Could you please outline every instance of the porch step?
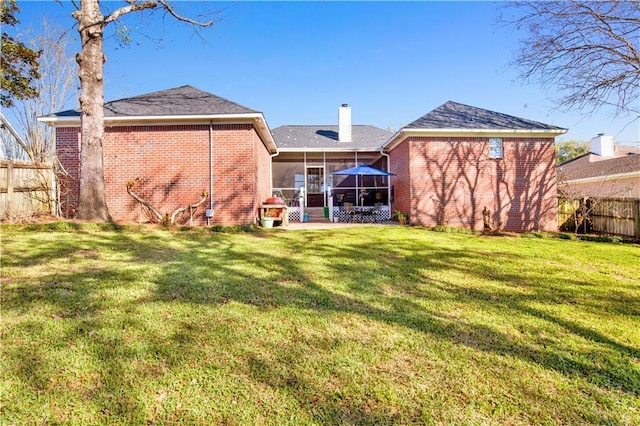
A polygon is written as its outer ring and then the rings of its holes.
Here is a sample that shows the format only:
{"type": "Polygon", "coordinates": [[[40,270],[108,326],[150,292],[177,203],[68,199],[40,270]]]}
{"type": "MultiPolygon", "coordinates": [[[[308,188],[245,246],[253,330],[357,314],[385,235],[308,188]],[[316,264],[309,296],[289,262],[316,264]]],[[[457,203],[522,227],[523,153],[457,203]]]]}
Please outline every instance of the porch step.
{"type": "Polygon", "coordinates": [[[313,208],[307,208],[303,211],[308,215],[310,221],[329,221],[327,220],[329,219],[324,217],[324,208],[320,207],[320,208],[315,207],[313,208]]]}

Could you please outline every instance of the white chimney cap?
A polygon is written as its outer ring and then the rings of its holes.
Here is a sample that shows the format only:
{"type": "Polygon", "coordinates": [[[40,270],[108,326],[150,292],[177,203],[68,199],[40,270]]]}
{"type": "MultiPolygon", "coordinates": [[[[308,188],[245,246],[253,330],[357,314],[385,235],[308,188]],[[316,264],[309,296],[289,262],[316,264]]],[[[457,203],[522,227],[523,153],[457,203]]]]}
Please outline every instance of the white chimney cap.
{"type": "Polygon", "coordinates": [[[590,144],[590,151],[594,154],[604,157],[610,157],[614,156],[614,140],[613,136],[608,136],[601,133],[597,136],[591,139],[590,144]]]}
{"type": "Polygon", "coordinates": [[[351,108],[346,103],[341,105],[339,109],[338,137],[339,142],[352,142],[352,137],[351,108]]]}

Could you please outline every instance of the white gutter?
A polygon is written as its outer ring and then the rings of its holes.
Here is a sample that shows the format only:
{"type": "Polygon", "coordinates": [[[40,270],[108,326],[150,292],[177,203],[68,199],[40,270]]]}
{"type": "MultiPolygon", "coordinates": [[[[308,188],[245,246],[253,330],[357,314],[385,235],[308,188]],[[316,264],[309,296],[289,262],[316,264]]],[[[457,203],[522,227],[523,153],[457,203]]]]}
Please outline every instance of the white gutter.
{"type": "Polygon", "coordinates": [[[640,177],[640,171],[632,171],[630,172],[621,173],[610,175],[600,176],[572,179],[561,180],[559,183],[561,184],[566,183],[566,184],[579,183],[600,182],[613,180],[617,179],[626,178],[640,177]]]}
{"type": "Polygon", "coordinates": [[[278,148],[279,153],[286,153],[309,152],[375,152],[380,150],[380,147],[360,148],[355,149],[347,148],[313,148],[302,147],[298,148],[278,148]]]}
{"type": "MultiPolygon", "coordinates": [[[[213,122],[224,122],[227,124],[244,124],[249,123],[253,124],[270,152],[276,152],[277,148],[262,112],[255,113],[231,114],[199,115],[177,115],[155,116],[134,116],[104,117],[105,124],[110,126],[142,124],[147,125],[165,125],[191,123],[209,124],[213,122]]],[[[67,117],[49,116],[37,117],[37,121],[56,127],[73,127],[80,126],[80,116],[67,117]]]]}
{"type": "Polygon", "coordinates": [[[533,137],[554,137],[566,133],[568,129],[471,129],[449,128],[422,129],[412,128],[404,128],[395,133],[382,147],[388,151],[392,149],[409,137],[414,136],[421,136],[425,137],[434,136],[471,137],[494,136],[533,137]]]}
{"type": "Polygon", "coordinates": [[[563,134],[568,131],[565,129],[471,129],[449,128],[425,129],[418,129],[408,128],[401,131],[405,133],[417,133],[440,134],[516,134],[563,134]]]}
{"type": "Polygon", "coordinates": [[[272,154],[270,154],[270,165],[269,169],[270,187],[270,194],[273,195],[273,165],[272,167],[274,157],[279,155],[281,153],[277,150],[277,146],[276,148],[276,152],[272,154]]]}
{"type": "MultiPolygon", "coordinates": [[[[189,115],[173,115],[151,116],[120,116],[116,117],[108,116],[103,117],[105,122],[121,122],[154,121],[163,122],[175,120],[176,121],[208,121],[213,120],[217,121],[239,119],[264,119],[263,113],[245,113],[241,114],[189,115]]],[[[46,116],[38,117],[37,120],[51,125],[80,123],[80,115],[67,117],[62,116],[46,116]]]]}

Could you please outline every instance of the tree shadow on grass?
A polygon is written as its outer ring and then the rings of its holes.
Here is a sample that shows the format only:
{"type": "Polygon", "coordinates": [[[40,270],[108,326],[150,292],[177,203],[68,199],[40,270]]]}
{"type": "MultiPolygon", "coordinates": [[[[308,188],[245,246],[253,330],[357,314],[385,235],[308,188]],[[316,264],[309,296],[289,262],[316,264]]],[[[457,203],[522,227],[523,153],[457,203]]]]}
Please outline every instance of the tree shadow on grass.
{"type": "MultiPolygon", "coordinates": [[[[374,238],[366,243],[354,243],[337,235],[333,240],[319,234],[260,236],[260,245],[251,243],[252,236],[214,235],[171,236],[175,241],[164,241],[156,236],[132,238],[117,233],[98,235],[88,242],[99,256],[80,269],[52,273],[39,279],[49,284],[28,282],[15,284],[2,293],[4,306],[24,312],[46,299],[60,318],[77,321],[60,335],[61,342],[89,346],[102,386],[86,395],[115,418],[145,422],[150,416],[132,380],[158,379],[167,370],[206,356],[198,346],[208,327],[236,327],[232,324],[195,324],[189,321],[167,318],[167,335],[158,337],[142,318],[141,311],[146,306],[203,306],[222,307],[233,302],[257,308],[257,315],[285,308],[320,313],[357,315],[368,320],[416,331],[435,339],[502,356],[516,358],[573,378],[579,378],[606,390],[616,389],[636,397],[640,392],[640,375],[634,361],[639,355],[638,349],[578,324],[531,307],[531,302],[553,304],[560,303],[553,291],[553,279],[527,272],[517,275],[503,272],[501,263],[518,261],[519,255],[494,252],[493,262],[486,262],[484,251],[445,247],[419,240],[374,238]],[[451,319],[438,310],[438,302],[451,300],[470,305],[474,310],[502,311],[515,317],[530,316],[567,331],[577,339],[595,343],[601,350],[576,356],[564,342],[517,341],[487,324],[478,324],[464,318],[451,319]],[[128,263],[151,269],[147,278],[155,287],[154,292],[130,298],[120,307],[96,297],[98,290],[122,290],[123,283],[140,281],[139,271],[122,267],[128,263]],[[512,292],[504,288],[455,285],[437,272],[454,271],[476,281],[486,280],[528,288],[528,292],[512,292]],[[156,364],[136,369],[140,357],[155,354],[156,364]],[[101,251],[123,258],[99,267],[101,251]],[[135,331],[144,341],[130,342],[126,330],[135,331]],[[105,309],[119,312],[114,322],[104,314],[105,309]]],[[[341,400],[329,390],[296,374],[295,364],[287,365],[295,346],[265,348],[275,353],[275,360],[250,351],[238,360],[249,370],[251,378],[295,399],[318,422],[391,423],[399,419],[392,413],[367,407],[363,400],[341,400]]],[[[37,389],[46,391],[47,379],[56,368],[47,358],[46,347],[26,356],[18,347],[4,351],[23,381],[37,389]]],[[[50,262],[78,254],[79,246],[70,241],[58,248],[54,243],[18,260],[27,268],[43,256],[50,262]]],[[[221,342],[231,350],[246,351],[246,345],[229,340],[221,342]]],[[[567,288],[581,284],[567,280],[564,298],[574,297],[567,288]]],[[[568,418],[581,418],[577,412],[568,418]]],[[[416,420],[412,412],[408,421],[416,420]]]]}
{"type": "MultiPolygon", "coordinates": [[[[306,263],[289,257],[287,253],[254,252],[229,250],[213,259],[195,253],[197,267],[186,274],[180,267],[181,262],[167,266],[157,282],[156,300],[200,304],[238,302],[268,311],[282,307],[308,309],[317,312],[353,314],[391,325],[404,327],[443,340],[501,356],[516,358],[574,378],[579,378],[604,389],[616,389],[634,396],[640,394],[640,374],[632,359],[638,357],[638,348],[624,345],[593,330],[587,330],[576,323],[530,308],[529,302],[558,304],[557,296],[551,291],[552,281],[540,283],[541,277],[534,274],[511,275],[503,272],[499,264],[516,261],[518,256],[502,252],[491,266],[482,260],[486,253],[460,250],[442,247],[425,247],[417,243],[408,242],[398,249],[391,244],[375,246],[343,243],[337,249],[334,243],[313,243],[313,255],[327,258],[318,268],[309,268],[306,263]],[[499,309],[517,316],[534,316],[546,323],[566,330],[577,339],[593,342],[606,349],[579,354],[561,342],[546,346],[540,342],[521,342],[489,325],[473,323],[462,318],[453,321],[438,311],[426,309],[421,301],[436,301],[445,299],[458,300],[492,312],[499,309]],[[504,283],[513,283],[534,290],[534,295],[494,291],[480,291],[470,287],[461,287],[429,277],[428,273],[454,269],[474,280],[488,279],[504,283]],[[330,276],[339,276],[341,283],[350,292],[338,292],[323,284],[323,269],[330,276]],[[384,274],[388,282],[380,279],[381,271],[370,268],[371,259],[389,268],[384,274]],[[386,294],[385,286],[394,286],[399,280],[402,290],[399,295],[386,294]],[[250,263],[254,268],[238,270],[232,267],[234,262],[250,263]],[[618,354],[609,360],[610,352],[618,354]],[[408,256],[407,251],[417,253],[408,256]]],[[[352,415],[363,423],[374,423],[383,419],[385,414],[367,414],[363,408],[327,402],[325,407],[316,407],[321,413],[319,420],[330,412],[345,419],[352,415]]],[[[282,386],[294,396],[299,394],[303,382],[281,383],[278,376],[281,366],[255,360],[252,370],[260,379],[259,366],[265,367],[266,383],[276,387],[282,386]]],[[[305,241],[287,243],[290,253],[304,252],[305,241]]],[[[309,392],[323,394],[321,388],[309,392]]],[[[566,285],[579,285],[567,280],[566,285]]]]}

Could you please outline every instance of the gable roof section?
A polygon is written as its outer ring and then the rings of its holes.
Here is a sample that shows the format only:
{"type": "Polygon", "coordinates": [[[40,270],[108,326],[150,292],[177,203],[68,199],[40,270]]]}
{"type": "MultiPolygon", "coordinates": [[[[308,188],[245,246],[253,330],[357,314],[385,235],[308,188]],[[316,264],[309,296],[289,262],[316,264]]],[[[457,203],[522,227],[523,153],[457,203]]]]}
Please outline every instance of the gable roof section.
{"type": "MultiPolygon", "coordinates": [[[[257,113],[257,111],[204,91],[187,85],[179,87],[104,103],[104,112],[105,118],[118,117],[154,117],[177,116],[201,116],[257,113]]],[[[47,117],[80,117],[80,110],[68,110],[46,116],[47,117]]]]}
{"type": "Polygon", "coordinates": [[[406,128],[423,129],[488,129],[495,130],[499,129],[510,130],[565,130],[558,127],[526,119],[484,109],[458,103],[449,101],[404,127],[406,128]]]}
{"type": "Polygon", "coordinates": [[[461,136],[486,136],[490,135],[533,136],[554,137],[560,134],[566,133],[567,129],[522,118],[449,101],[414,121],[401,129],[385,144],[385,148],[390,149],[409,136],[434,136],[438,135],[461,136]]]}
{"type": "MultiPolygon", "coordinates": [[[[222,122],[251,122],[255,127],[270,151],[275,152],[276,147],[264,117],[262,113],[239,104],[193,87],[189,85],[179,87],[104,103],[104,110],[105,124],[149,124],[182,123],[186,122],[197,123],[222,122]]],[[[38,118],[39,121],[55,126],[80,126],[80,110],[67,110],[38,118]]]]}
{"type": "Polygon", "coordinates": [[[352,151],[356,150],[369,151],[378,151],[389,138],[391,137],[392,133],[377,127],[369,125],[352,125],[352,142],[338,142],[338,125],[287,125],[278,127],[273,130],[273,137],[280,151],[284,152],[301,151],[311,151],[315,150],[320,151],[352,151]]]}

